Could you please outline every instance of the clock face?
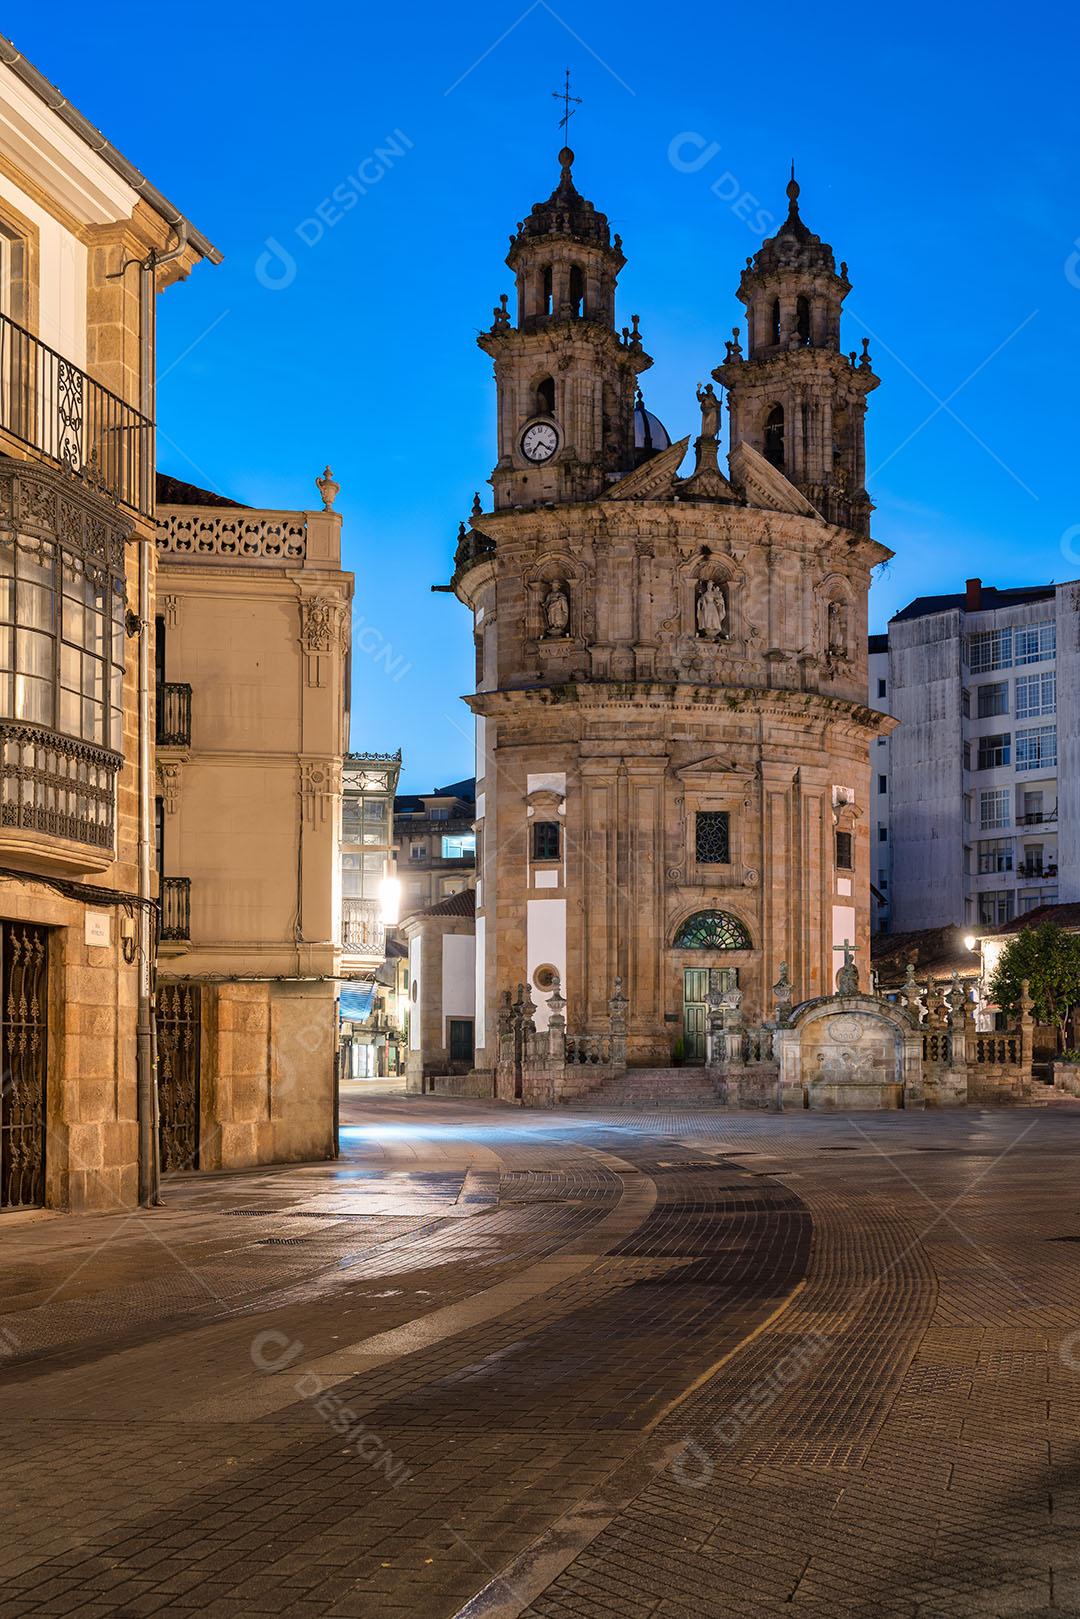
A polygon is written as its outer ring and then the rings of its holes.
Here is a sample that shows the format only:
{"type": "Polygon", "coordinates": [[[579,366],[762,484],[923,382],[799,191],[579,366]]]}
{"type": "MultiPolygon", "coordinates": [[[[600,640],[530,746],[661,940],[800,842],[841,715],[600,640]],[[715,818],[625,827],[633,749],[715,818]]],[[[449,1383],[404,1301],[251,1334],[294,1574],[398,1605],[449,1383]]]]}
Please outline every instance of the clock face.
{"type": "Polygon", "coordinates": [[[553,456],[558,446],[558,435],[556,429],[548,423],[535,423],[526,429],[521,441],[522,452],[527,459],[536,463],[545,462],[553,456]]]}

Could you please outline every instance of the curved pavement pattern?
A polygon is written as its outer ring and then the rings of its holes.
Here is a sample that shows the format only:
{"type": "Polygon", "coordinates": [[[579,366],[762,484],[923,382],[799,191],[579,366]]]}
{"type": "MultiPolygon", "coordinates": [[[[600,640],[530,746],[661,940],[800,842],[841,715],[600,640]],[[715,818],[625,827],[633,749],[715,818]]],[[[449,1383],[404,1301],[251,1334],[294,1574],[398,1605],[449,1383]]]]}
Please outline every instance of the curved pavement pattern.
{"type": "Polygon", "coordinates": [[[163,1210],[93,1219],[5,1217],[0,1223],[0,1407],[6,1467],[0,1614],[143,1616],[147,1614],[517,1616],[882,1614],[904,1619],[1080,1614],[1080,1286],[1080,1196],[1074,1184],[1080,1108],[844,1117],[669,1112],[541,1115],[470,1104],[389,1099],[356,1104],[339,1163],[175,1179],[163,1210]]]}

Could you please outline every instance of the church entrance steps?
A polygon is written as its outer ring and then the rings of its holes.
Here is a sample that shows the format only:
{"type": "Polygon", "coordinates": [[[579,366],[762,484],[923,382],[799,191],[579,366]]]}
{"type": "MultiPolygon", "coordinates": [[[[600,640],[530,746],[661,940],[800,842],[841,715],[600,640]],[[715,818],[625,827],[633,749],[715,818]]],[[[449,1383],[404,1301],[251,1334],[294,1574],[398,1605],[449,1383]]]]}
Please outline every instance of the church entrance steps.
{"type": "Polygon", "coordinates": [[[714,1108],[722,1105],[717,1081],[702,1068],[673,1067],[632,1069],[604,1079],[582,1096],[566,1099],[567,1105],[578,1107],[631,1107],[644,1108],[669,1106],[673,1104],[714,1108]]]}

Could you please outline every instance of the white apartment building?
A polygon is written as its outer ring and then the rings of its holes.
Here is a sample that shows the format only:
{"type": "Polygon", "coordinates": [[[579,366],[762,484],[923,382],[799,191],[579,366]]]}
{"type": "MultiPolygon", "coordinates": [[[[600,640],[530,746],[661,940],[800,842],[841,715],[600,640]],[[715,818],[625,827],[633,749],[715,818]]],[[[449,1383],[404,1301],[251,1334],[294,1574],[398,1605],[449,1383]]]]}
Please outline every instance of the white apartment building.
{"type": "Polygon", "coordinates": [[[890,620],[887,635],[871,637],[868,698],[872,707],[894,714],[900,723],[887,742],[874,746],[871,809],[872,881],[884,903],[875,904],[879,931],[906,931],[955,923],[997,927],[1044,904],[1080,899],[1080,582],[1000,590],[972,579],[961,594],[918,598],[890,620]]]}

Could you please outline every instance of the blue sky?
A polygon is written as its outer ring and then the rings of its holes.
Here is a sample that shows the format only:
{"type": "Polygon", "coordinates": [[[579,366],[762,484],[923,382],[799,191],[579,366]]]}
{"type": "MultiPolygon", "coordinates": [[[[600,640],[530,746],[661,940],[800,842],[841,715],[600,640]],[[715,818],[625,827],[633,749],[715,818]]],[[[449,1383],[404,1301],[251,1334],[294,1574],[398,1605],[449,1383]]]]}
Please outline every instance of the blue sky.
{"type": "Polygon", "coordinates": [[[470,723],[457,695],[470,687],[473,648],[465,609],[429,586],[447,580],[456,528],[494,461],[494,401],[489,362],[474,346],[500,292],[513,289],[503,258],[516,221],[557,182],[558,109],[552,97],[568,65],[584,103],[571,124],[578,184],[621,232],[629,261],[621,279],[620,320],[637,311],[655,366],[644,379],[647,400],[675,436],[697,426],[694,386],[717,364],[740,309],[733,294],[762,208],[782,218],[789,157],[796,156],[804,219],[850,264],[845,349],[867,334],[882,385],[869,401],[868,454],[877,536],[897,554],[871,595],[871,628],[919,593],[959,588],[970,573],[1000,585],[1080,577],[1080,500],[1073,471],[1080,413],[1076,386],[1080,307],[1080,214],[1073,72],[1079,25],[1067,8],[913,4],[894,9],[778,3],[763,12],[605,4],[489,3],[395,6],[112,5],[107,16],[60,0],[20,17],[14,41],[226,254],[220,268],[203,267],[159,303],[159,465],[253,505],[301,507],[316,503],[312,479],[331,461],[367,651],[356,654],[352,747],[404,749],[403,785],[421,789],[471,772],[470,723]]]}

